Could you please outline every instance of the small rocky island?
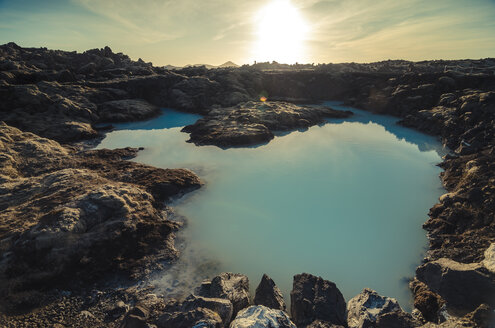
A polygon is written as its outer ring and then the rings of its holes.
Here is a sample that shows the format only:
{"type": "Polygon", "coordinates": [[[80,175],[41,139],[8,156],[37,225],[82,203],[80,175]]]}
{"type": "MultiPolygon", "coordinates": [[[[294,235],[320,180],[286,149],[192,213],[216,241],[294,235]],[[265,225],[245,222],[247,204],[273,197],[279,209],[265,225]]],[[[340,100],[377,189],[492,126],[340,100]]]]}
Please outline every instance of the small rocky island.
{"type": "Polygon", "coordinates": [[[493,320],[495,305],[495,59],[421,62],[389,61],[367,64],[332,64],[315,66],[308,69],[251,66],[211,69],[196,67],[171,70],[130,58],[107,47],[79,53],[35,48],[22,48],[11,42],[0,47],[0,327],[232,327],[488,327],[493,320]],[[414,310],[407,314],[395,300],[366,289],[346,302],[335,283],[306,273],[295,275],[288,305],[271,277],[263,276],[253,296],[246,276],[239,273],[223,273],[205,282],[187,297],[176,299],[154,292],[153,287],[144,283],[154,272],[168,269],[180,256],[173,240],[183,224],[169,219],[170,200],[201,187],[202,183],[195,173],[184,169],[160,169],[130,161],[140,149],[95,150],[91,149],[111,127],[110,122],[143,120],[158,115],[162,106],[203,115],[199,121],[184,128],[195,145],[215,145],[223,148],[255,145],[270,142],[275,132],[302,129],[321,123],[327,118],[342,118],[353,114],[318,105],[320,100],[337,100],[369,111],[401,117],[400,124],[437,136],[452,150],[439,165],[445,170],[440,176],[447,191],[431,209],[424,225],[429,241],[428,252],[409,283],[414,299],[414,310]],[[258,101],[262,95],[268,95],[268,102],[258,101]]]}

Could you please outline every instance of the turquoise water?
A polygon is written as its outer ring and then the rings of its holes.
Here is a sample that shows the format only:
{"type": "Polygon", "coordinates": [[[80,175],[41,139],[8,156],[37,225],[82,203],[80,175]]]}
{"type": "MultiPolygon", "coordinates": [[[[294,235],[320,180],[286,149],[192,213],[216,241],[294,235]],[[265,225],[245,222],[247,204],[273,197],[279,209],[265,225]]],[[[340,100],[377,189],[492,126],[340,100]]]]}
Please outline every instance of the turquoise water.
{"type": "MultiPolygon", "coordinates": [[[[196,172],[205,183],[204,187],[177,201],[175,205],[176,212],[188,218],[186,233],[187,254],[194,254],[196,260],[188,262],[199,266],[191,272],[210,275],[223,270],[248,274],[254,289],[264,273],[270,274],[288,299],[294,273],[309,272],[335,282],[348,300],[367,286],[384,295],[397,298],[404,308],[409,309],[410,296],[405,279],[412,276],[424,253],[427,241],[421,225],[427,218],[428,210],[442,193],[437,164],[441,159],[441,146],[434,138],[394,124],[396,119],[351,109],[357,114],[351,119],[331,120],[327,124],[278,136],[268,144],[251,148],[237,148],[225,150],[212,146],[198,147],[185,142],[189,135],[180,132],[180,127],[158,128],[167,126],[163,116],[147,124],[150,128],[134,129],[138,124],[116,125],[120,130],[109,133],[98,148],[145,147],[135,161],[166,168],[189,168],[196,172]],[[203,265],[202,260],[216,262],[216,266],[203,265]]],[[[172,112],[175,121],[173,126],[190,123],[191,115],[172,112]]],[[[331,102],[334,108],[350,109],[331,102]]]]}

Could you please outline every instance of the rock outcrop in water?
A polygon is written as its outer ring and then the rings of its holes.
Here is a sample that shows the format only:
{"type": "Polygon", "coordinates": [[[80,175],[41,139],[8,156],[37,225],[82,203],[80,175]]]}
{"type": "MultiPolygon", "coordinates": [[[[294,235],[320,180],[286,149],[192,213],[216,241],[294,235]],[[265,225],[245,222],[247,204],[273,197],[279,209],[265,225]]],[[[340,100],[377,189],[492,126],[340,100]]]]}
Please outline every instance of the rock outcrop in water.
{"type": "MultiPolygon", "coordinates": [[[[23,48],[10,43],[0,46],[0,97],[1,145],[0,163],[0,277],[4,303],[19,311],[50,297],[51,305],[21,317],[1,317],[6,326],[21,326],[35,322],[47,326],[55,324],[105,326],[115,322],[102,315],[115,297],[144,301],[138,292],[117,293],[107,290],[94,304],[88,300],[95,298],[87,283],[105,275],[146,276],[159,260],[173,259],[178,255],[170,240],[179,224],[169,221],[161,211],[165,200],[199,186],[198,177],[186,170],[160,170],[124,160],[136,155],[136,149],[86,151],[69,143],[100,137],[97,123],[143,119],[155,115],[159,106],[204,114],[203,119],[189,127],[192,142],[223,146],[248,145],[270,141],[274,131],[304,128],[322,121],[323,117],[337,114],[321,107],[317,109],[280,102],[252,103],[264,94],[271,100],[311,103],[335,98],[357,107],[402,118],[401,124],[439,136],[452,151],[440,165],[445,171],[441,177],[447,192],[431,210],[425,226],[430,243],[428,253],[411,284],[419,319],[431,326],[446,320],[443,325],[486,326],[494,307],[490,294],[493,286],[493,244],[495,240],[495,59],[421,62],[391,61],[367,64],[327,64],[298,70],[270,65],[208,70],[203,67],[191,67],[172,71],[130,58],[107,47],[79,53],[49,50],[45,48],[23,48]],[[54,286],[70,288],[73,296],[57,291],[54,286]],[[67,281],[75,281],[83,288],[68,287],[67,281]],[[64,319],[57,319],[48,313],[65,313],[64,319]],[[467,302],[459,301],[461,293],[467,302]]],[[[148,317],[138,311],[127,316],[128,322],[144,319],[153,323],[163,307],[163,300],[154,302],[148,317]]],[[[314,327],[328,327],[328,322],[317,319],[309,324],[314,327]]],[[[395,321],[397,312],[384,315],[384,319],[395,321]]],[[[204,316],[218,317],[205,309],[204,316]]]]}
{"type": "Polygon", "coordinates": [[[309,127],[324,122],[325,118],[343,118],[351,116],[352,112],[335,110],[322,106],[304,106],[283,102],[252,102],[241,103],[235,107],[213,109],[203,118],[199,120],[194,124],[184,127],[182,131],[190,133],[190,141],[198,145],[216,145],[222,147],[243,146],[256,145],[270,141],[274,136],[273,131],[285,131],[309,127]]]}

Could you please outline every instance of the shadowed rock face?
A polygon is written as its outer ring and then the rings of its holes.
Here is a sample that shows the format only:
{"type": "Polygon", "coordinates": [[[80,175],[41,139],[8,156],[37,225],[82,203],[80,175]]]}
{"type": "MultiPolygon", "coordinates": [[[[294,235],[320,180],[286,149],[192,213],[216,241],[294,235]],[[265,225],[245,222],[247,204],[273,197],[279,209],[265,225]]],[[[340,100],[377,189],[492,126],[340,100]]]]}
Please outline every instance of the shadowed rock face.
{"type": "Polygon", "coordinates": [[[180,311],[169,314],[167,313],[161,316],[157,322],[158,328],[189,328],[194,327],[223,328],[224,326],[220,317],[217,313],[209,309],[200,307],[187,312],[180,311]]]}
{"type": "Polygon", "coordinates": [[[211,110],[206,116],[192,125],[186,126],[182,131],[190,133],[190,142],[200,145],[216,145],[221,147],[242,146],[254,145],[267,142],[273,138],[273,131],[284,131],[304,128],[324,122],[324,118],[342,118],[351,116],[352,112],[335,110],[322,106],[316,106],[312,107],[297,105],[285,102],[246,102],[231,108],[220,108],[211,110]]]}
{"type": "Polygon", "coordinates": [[[375,291],[366,288],[361,293],[349,300],[347,307],[347,323],[349,328],[385,327],[416,327],[420,326],[420,322],[414,320],[410,314],[403,311],[395,299],[381,296],[375,291]]]}
{"type": "Polygon", "coordinates": [[[249,284],[248,277],[242,274],[226,273],[222,273],[215,277],[210,281],[206,281],[201,286],[198,293],[200,296],[212,298],[221,298],[229,300],[233,305],[233,318],[242,309],[250,305],[249,284]]]}
{"type": "Polygon", "coordinates": [[[464,315],[469,312],[475,310],[479,305],[484,303],[495,307],[495,278],[491,272],[485,268],[482,264],[476,263],[467,264],[459,263],[449,259],[440,259],[438,260],[429,262],[419,267],[416,273],[417,279],[427,284],[431,290],[442,296],[446,303],[449,309],[457,315],[464,315]]]}
{"type": "Polygon", "coordinates": [[[200,323],[209,324],[215,327],[228,327],[232,318],[233,310],[233,305],[229,300],[221,298],[208,298],[194,295],[190,295],[182,302],[174,300],[168,302],[163,311],[163,313],[157,321],[158,327],[168,328],[169,327],[191,327],[202,324],[200,323]]]}
{"type": "Polygon", "coordinates": [[[439,295],[431,291],[426,284],[420,281],[415,278],[410,282],[409,286],[414,296],[414,307],[419,310],[422,316],[427,322],[438,323],[443,321],[443,317],[440,312],[445,302],[439,295]]]}
{"type": "Polygon", "coordinates": [[[162,211],[164,201],[170,197],[200,187],[200,181],[192,172],[185,170],[162,170],[122,160],[136,155],[137,149],[131,149],[82,152],[63,147],[56,142],[0,123],[0,147],[2,151],[0,173],[2,184],[0,191],[0,220],[1,260],[0,283],[3,298],[9,301],[3,307],[22,307],[36,304],[36,294],[29,296],[28,291],[64,285],[68,281],[74,287],[81,283],[94,281],[112,271],[134,278],[142,277],[151,267],[160,267],[160,261],[170,261],[178,256],[173,244],[173,233],[181,225],[168,220],[162,211]]]}
{"type": "Polygon", "coordinates": [[[254,301],[254,304],[259,305],[263,305],[270,308],[285,311],[286,309],[286,305],[282,294],[279,288],[275,284],[274,282],[268,275],[264,274],[256,290],[254,301]]]}
{"type": "Polygon", "coordinates": [[[306,273],[294,275],[293,289],[291,292],[291,317],[294,323],[298,326],[304,327],[317,320],[328,322],[332,324],[346,326],[346,303],[341,293],[334,283],[306,273]]]}

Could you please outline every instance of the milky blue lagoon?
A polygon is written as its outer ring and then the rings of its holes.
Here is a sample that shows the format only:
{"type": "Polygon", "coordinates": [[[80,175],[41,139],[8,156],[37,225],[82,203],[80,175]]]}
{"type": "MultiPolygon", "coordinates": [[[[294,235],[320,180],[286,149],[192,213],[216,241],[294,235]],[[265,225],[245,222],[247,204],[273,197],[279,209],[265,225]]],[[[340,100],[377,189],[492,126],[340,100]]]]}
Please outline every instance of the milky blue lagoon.
{"type": "MultiPolygon", "coordinates": [[[[335,282],[348,300],[366,287],[377,290],[380,294],[397,298],[404,308],[410,309],[410,296],[405,278],[413,276],[415,267],[421,262],[428,241],[420,225],[427,219],[428,210],[443,192],[438,176],[441,170],[435,165],[441,161],[442,147],[435,138],[395,125],[397,118],[373,115],[363,111],[328,103],[337,109],[349,109],[357,113],[351,119],[331,120],[326,124],[278,136],[268,144],[250,148],[221,149],[213,146],[198,147],[185,142],[189,135],[180,132],[181,126],[194,122],[199,116],[165,110],[165,115],[147,122],[117,124],[118,130],[109,133],[97,148],[146,147],[134,161],[165,168],[188,168],[196,172],[205,183],[204,187],[175,202],[176,212],[188,218],[188,225],[185,230],[188,250],[183,254],[196,254],[196,258],[219,263],[215,268],[208,267],[208,275],[224,271],[240,272],[248,275],[254,290],[263,273],[270,274],[288,299],[294,273],[309,272],[335,282]]],[[[192,272],[205,274],[200,267],[192,272]]]]}

